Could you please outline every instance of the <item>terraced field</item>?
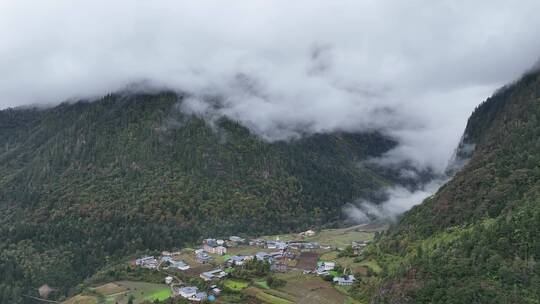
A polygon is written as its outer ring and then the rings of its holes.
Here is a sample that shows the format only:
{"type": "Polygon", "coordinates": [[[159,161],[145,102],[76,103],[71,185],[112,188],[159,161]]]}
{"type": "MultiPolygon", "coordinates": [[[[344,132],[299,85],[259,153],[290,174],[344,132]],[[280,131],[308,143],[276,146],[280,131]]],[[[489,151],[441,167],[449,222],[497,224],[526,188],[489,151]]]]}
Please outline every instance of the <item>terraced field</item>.
{"type": "Polygon", "coordinates": [[[249,282],[247,282],[239,280],[228,279],[224,281],[224,286],[232,290],[237,291],[243,290],[249,286],[249,282]]]}
{"type": "Polygon", "coordinates": [[[317,242],[321,244],[334,246],[338,248],[343,248],[351,244],[352,241],[372,240],[374,236],[375,231],[381,231],[387,229],[387,225],[372,225],[370,226],[364,225],[353,226],[353,227],[338,229],[327,229],[317,232],[316,235],[309,237],[301,237],[298,233],[276,235],[261,237],[265,239],[274,239],[278,238],[283,241],[287,241],[298,240],[312,242],[317,242]]]}
{"type": "Polygon", "coordinates": [[[167,285],[142,282],[124,281],[118,281],[109,283],[90,289],[86,295],[78,295],[64,302],[64,304],[126,304],[132,297],[134,304],[145,302],[143,301],[165,300],[171,296],[171,290],[167,285]]]}

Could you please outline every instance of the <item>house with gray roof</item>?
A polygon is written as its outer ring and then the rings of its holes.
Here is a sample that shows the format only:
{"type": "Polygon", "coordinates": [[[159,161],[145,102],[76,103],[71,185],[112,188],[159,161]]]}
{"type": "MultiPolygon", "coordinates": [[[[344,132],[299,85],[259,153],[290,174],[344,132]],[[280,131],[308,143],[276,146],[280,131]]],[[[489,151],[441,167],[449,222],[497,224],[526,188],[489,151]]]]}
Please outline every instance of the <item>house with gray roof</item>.
{"type": "Polygon", "coordinates": [[[333,278],[333,282],[341,286],[349,286],[353,284],[356,280],[354,276],[355,275],[343,275],[345,276],[335,277],[333,278]]]}

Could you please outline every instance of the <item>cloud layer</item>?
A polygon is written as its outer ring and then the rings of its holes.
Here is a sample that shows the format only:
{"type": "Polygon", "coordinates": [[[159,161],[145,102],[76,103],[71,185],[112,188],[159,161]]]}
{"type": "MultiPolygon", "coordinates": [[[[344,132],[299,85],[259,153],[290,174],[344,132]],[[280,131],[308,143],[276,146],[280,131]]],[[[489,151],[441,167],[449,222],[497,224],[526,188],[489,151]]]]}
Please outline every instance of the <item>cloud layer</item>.
{"type": "Polygon", "coordinates": [[[384,202],[377,204],[364,200],[360,200],[353,203],[346,204],[342,210],[346,218],[357,224],[364,224],[375,220],[387,222],[395,222],[399,215],[405,212],[414,206],[419,204],[426,198],[435,192],[446,180],[442,179],[440,180],[436,179],[422,187],[421,189],[414,191],[409,190],[403,187],[391,187],[384,190],[387,198],[384,202]]]}
{"type": "Polygon", "coordinates": [[[0,108],[29,104],[54,104],[69,98],[98,96],[142,80],[190,93],[192,97],[183,107],[185,111],[213,117],[224,115],[239,121],[267,140],[286,139],[310,133],[341,130],[356,131],[378,129],[399,140],[400,146],[388,154],[383,161],[392,162],[407,159],[418,165],[442,171],[459,139],[467,118],[474,107],[498,87],[516,78],[540,57],[540,41],[538,37],[540,2],[536,1],[372,1],[236,1],[232,2],[191,0],[181,1],[13,1],[0,1],[0,108]]]}

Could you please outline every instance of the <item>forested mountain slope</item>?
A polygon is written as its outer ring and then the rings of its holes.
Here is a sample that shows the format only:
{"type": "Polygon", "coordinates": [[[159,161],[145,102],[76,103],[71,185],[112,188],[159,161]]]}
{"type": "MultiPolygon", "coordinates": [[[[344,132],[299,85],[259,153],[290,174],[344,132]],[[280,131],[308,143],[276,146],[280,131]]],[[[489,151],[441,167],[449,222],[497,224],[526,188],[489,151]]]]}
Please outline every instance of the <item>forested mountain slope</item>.
{"type": "Polygon", "coordinates": [[[397,225],[391,229],[383,239],[370,249],[369,253],[385,270],[367,291],[374,303],[540,303],[540,72],[531,72],[517,82],[502,89],[478,107],[469,120],[460,153],[471,155],[469,163],[449,182],[434,195],[405,214],[397,225]],[[466,151],[475,144],[474,152],[466,151]]]}
{"type": "Polygon", "coordinates": [[[0,111],[0,274],[0,303],[17,303],[23,300],[21,294],[35,294],[35,288],[45,283],[59,290],[56,294],[60,295],[110,261],[138,251],[177,248],[208,236],[236,234],[265,234],[304,229],[314,226],[334,223],[340,219],[342,204],[360,197],[377,200],[378,190],[389,182],[372,170],[358,165],[361,160],[384,153],[395,146],[395,142],[376,133],[364,134],[339,133],[311,136],[290,142],[264,142],[237,123],[223,119],[212,127],[200,118],[186,116],[177,109],[183,97],[173,93],[155,94],[124,94],[110,95],[93,102],[66,103],[50,109],[12,109],[0,111]]]}

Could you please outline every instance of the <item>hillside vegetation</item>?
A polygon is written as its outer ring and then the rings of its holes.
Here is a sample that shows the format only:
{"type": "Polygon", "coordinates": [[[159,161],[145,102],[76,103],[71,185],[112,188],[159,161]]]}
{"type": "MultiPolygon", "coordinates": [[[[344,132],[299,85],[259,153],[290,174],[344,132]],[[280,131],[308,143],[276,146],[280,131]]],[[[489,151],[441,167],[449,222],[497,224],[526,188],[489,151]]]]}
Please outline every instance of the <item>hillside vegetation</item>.
{"type": "Polygon", "coordinates": [[[369,299],[375,303],[540,303],[540,72],[526,74],[520,81],[502,89],[478,107],[470,118],[466,129],[463,147],[474,144],[476,147],[468,164],[448,183],[433,196],[406,213],[397,225],[391,228],[383,239],[369,249],[369,256],[377,260],[384,270],[377,279],[358,287],[360,298],[369,299]]]}
{"type": "Polygon", "coordinates": [[[75,285],[108,263],[142,251],[176,248],[199,241],[202,237],[243,233],[253,235],[296,231],[310,227],[331,225],[341,219],[341,205],[360,197],[376,200],[380,188],[389,182],[372,169],[358,164],[366,158],[380,155],[395,146],[395,142],[376,133],[363,134],[341,133],[315,135],[289,142],[269,143],[261,140],[236,122],[223,119],[211,126],[200,118],[183,115],[177,108],[183,97],[172,93],[155,94],[114,94],[92,102],[65,103],[50,109],[11,109],[0,111],[0,274],[0,303],[23,303],[22,294],[36,295],[36,288],[45,283],[56,289],[53,297],[62,298],[75,285]]]}

